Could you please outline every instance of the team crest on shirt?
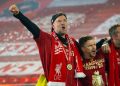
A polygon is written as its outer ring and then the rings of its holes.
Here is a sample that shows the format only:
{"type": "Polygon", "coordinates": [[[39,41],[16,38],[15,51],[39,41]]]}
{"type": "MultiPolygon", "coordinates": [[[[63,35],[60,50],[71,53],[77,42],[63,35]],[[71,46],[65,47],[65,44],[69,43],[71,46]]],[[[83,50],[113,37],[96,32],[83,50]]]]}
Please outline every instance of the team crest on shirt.
{"type": "Polygon", "coordinates": [[[58,64],[56,64],[55,71],[56,72],[54,76],[54,80],[61,80],[61,75],[62,77],[61,73],[62,63],[58,64]]]}

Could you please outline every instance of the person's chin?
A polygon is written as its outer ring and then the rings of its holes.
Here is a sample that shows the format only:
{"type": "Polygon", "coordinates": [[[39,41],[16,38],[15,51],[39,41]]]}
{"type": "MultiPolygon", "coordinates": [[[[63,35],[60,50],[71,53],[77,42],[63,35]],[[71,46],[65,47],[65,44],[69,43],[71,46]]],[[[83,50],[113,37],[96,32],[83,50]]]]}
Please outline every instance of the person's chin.
{"type": "Polygon", "coordinates": [[[65,30],[63,33],[64,35],[68,33],[66,32],[65,30]]]}
{"type": "Polygon", "coordinates": [[[93,54],[90,55],[93,57],[95,57],[97,55],[93,53],[93,54]]]}

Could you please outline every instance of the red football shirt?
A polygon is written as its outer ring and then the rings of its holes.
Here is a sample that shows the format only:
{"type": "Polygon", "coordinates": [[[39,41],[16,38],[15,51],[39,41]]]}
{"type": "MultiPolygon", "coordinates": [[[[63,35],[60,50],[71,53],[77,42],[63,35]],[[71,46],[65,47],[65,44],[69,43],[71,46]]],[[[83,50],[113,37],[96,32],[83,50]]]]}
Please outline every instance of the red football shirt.
{"type": "Polygon", "coordinates": [[[103,55],[99,53],[97,53],[96,57],[95,57],[92,59],[87,59],[83,61],[84,72],[86,75],[86,77],[82,79],[79,80],[81,81],[83,86],[93,86],[92,83],[96,80],[93,79],[94,75],[95,72],[99,72],[99,74],[101,77],[104,84],[104,86],[105,86],[106,82],[105,69],[105,59],[103,55]]]}

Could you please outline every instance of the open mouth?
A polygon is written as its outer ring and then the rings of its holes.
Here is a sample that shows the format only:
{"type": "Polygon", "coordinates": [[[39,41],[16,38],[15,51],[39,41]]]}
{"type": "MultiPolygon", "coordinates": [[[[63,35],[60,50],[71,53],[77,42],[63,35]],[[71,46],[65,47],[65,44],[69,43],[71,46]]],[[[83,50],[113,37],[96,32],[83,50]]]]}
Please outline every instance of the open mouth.
{"type": "Polygon", "coordinates": [[[63,27],[62,25],[62,29],[65,29],[64,25],[63,27]]]}
{"type": "Polygon", "coordinates": [[[96,53],[95,49],[94,51],[93,49],[92,53],[96,53]]]}

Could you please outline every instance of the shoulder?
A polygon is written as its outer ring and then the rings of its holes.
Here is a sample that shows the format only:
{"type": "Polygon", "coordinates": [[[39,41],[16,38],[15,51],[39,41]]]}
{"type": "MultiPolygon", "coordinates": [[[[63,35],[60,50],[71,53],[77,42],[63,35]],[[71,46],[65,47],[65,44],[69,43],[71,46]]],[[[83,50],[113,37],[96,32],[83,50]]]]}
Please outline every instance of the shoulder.
{"type": "Polygon", "coordinates": [[[45,32],[41,30],[40,33],[39,37],[34,39],[36,40],[41,39],[41,40],[50,39],[51,41],[52,35],[49,33],[45,32]]]}

